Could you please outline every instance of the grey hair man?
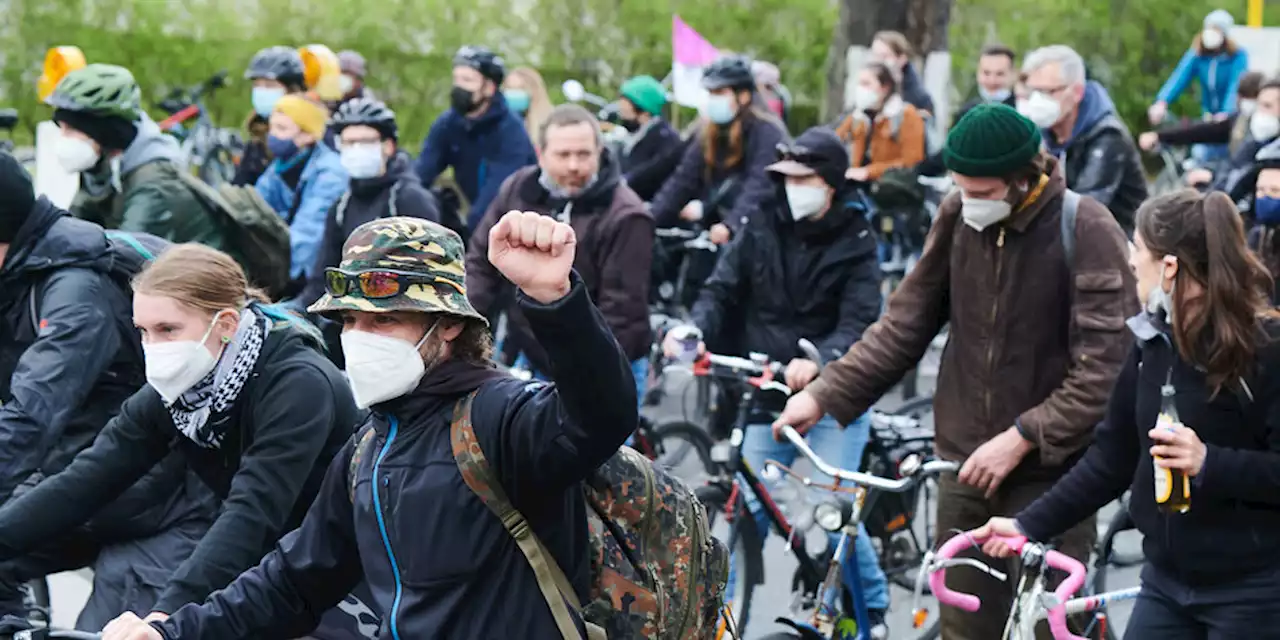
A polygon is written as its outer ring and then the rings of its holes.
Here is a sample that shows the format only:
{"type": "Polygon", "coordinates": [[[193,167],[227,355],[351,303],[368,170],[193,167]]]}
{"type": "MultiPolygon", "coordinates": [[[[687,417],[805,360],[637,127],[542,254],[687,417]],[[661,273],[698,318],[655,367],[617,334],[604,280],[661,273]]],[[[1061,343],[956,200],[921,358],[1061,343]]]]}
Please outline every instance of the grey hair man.
{"type": "Polygon", "coordinates": [[[1084,60],[1076,51],[1065,45],[1051,45],[1033,51],[1026,56],[1023,66],[1029,97],[1018,105],[1019,111],[1041,128],[1046,149],[1060,160],[1069,189],[1090,196],[1107,206],[1128,235],[1132,236],[1134,213],[1148,193],[1138,150],[1128,129],[1118,116],[1113,102],[1101,84],[1087,79],[1084,60]]]}

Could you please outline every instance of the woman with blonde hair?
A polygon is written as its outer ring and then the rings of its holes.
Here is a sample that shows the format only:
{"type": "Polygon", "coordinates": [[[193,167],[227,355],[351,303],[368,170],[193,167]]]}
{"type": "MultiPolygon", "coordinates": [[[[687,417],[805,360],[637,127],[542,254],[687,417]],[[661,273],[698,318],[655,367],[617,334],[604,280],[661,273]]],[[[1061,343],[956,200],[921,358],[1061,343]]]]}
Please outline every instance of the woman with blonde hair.
{"type": "Polygon", "coordinates": [[[542,76],[532,67],[518,67],[511,70],[502,85],[502,90],[509,108],[523,117],[527,133],[536,146],[538,142],[536,139],[540,126],[553,107],[542,76]]]}
{"type": "Polygon", "coordinates": [[[298,526],[313,500],[332,458],[340,450],[361,418],[345,378],[321,351],[319,335],[314,328],[263,303],[260,294],[249,288],[243,269],[228,255],[203,245],[185,244],[171,246],[137,276],[133,284],[133,318],[143,346],[147,384],[125,401],[118,416],[108,423],[91,447],[78,454],[66,469],[0,508],[0,560],[10,560],[86,522],[173,450],[223,503],[216,520],[188,558],[169,579],[149,617],[160,620],[188,602],[199,602],[257,563],[282,535],[298,526]]]}

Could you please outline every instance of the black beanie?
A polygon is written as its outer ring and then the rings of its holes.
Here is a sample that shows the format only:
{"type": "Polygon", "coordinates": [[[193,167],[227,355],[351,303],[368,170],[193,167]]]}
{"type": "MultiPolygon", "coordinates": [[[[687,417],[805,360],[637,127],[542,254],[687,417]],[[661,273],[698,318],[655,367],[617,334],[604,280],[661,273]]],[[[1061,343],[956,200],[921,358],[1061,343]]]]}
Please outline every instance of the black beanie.
{"type": "Polygon", "coordinates": [[[138,133],[136,124],[118,116],[99,115],[88,112],[63,109],[54,109],[53,120],[58,123],[64,123],[88,136],[106,150],[115,151],[124,151],[131,145],[138,133]]]}
{"type": "Polygon", "coordinates": [[[32,182],[27,172],[13,156],[6,152],[0,152],[0,243],[12,243],[35,205],[35,196],[32,182]]]}

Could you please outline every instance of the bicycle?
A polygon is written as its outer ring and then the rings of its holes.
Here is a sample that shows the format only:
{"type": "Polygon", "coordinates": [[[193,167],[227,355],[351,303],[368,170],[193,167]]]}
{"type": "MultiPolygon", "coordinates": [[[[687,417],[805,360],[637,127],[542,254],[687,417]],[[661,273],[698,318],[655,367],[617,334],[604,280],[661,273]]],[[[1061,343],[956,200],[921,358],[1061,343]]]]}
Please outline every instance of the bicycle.
{"type": "Polygon", "coordinates": [[[102,636],[100,633],[88,632],[66,629],[42,628],[19,631],[12,636],[13,640],[101,640],[102,636]]]}
{"type": "Polygon", "coordinates": [[[651,290],[652,294],[651,304],[662,314],[687,321],[693,296],[697,292],[689,287],[701,283],[690,283],[688,275],[692,256],[699,252],[715,254],[719,247],[711,241],[709,231],[698,231],[675,227],[655,229],[654,266],[651,290]]]}
{"type": "MultiPolygon", "coordinates": [[[[1098,616],[1096,612],[1113,602],[1136,599],[1141,591],[1139,587],[1075,598],[1071,597],[1085,584],[1086,566],[1071,557],[1020,537],[1003,539],[1019,556],[1021,569],[1016,593],[1002,640],[1035,640],[1035,626],[1042,620],[1047,620],[1055,640],[1087,640],[1093,627],[1099,627],[1099,637],[1105,637],[1108,632],[1105,613],[1098,616]],[[1076,635],[1068,629],[1067,616],[1090,612],[1096,613],[1083,635],[1076,635]],[[1046,567],[1063,571],[1069,574],[1056,589],[1050,592],[1047,587],[1046,567]]],[[[929,585],[940,603],[975,613],[981,606],[980,598],[972,595],[954,592],[945,586],[945,573],[949,567],[969,566],[982,571],[1002,581],[1008,581],[1005,574],[973,558],[954,558],[960,551],[987,542],[966,532],[952,538],[930,559],[920,574],[922,579],[927,573],[929,585]]]]}
{"type": "Polygon", "coordinates": [[[171,115],[158,124],[161,130],[171,134],[180,142],[183,155],[188,165],[201,180],[213,186],[230,182],[234,177],[237,166],[244,150],[244,143],[237,131],[216,126],[204,102],[205,98],[211,96],[218,90],[227,86],[228,72],[223,69],[204,82],[188,89],[174,89],[157,105],[171,115]],[[195,118],[195,123],[189,127],[183,123],[195,118]]]}
{"type": "MultiPolygon", "coordinates": [[[[722,513],[731,528],[729,544],[735,576],[727,621],[723,622],[719,637],[723,638],[727,628],[743,629],[749,619],[755,588],[764,581],[763,538],[746,504],[744,493],[749,492],[763,507],[771,528],[785,540],[798,564],[792,583],[794,592],[798,594],[796,609],[817,609],[825,592],[821,586],[842,571],[846,578],[832,583],[842,590],[840,605],[847,614],[839,620],[828,621],[840,627],[842,640],[868,640],[871,629],[858,575],[853,539],[845,529],[850,527],[856,536],[857,525],[875,502],[867,486],[878,491],[907,492],[920,480],[907,472],[914,471],[908,463],[897,467],[902,479],[892,480],[837,470],[827,466],[818,468],[832,477],[853,481],[864,488],[854,488],[853,492],[861,494],[857,508],[849,511],[850,520],[828,527],[821,524],[824,519],[830,524],[829,507],[815,506],[814,521],[829,532],[839,534],[841,543],[821,556],[809,552],[801,534],[802,528],[793,524],[743,457],[742,449],[749,413],[783,400],[792,393],[787,386],[775,380],[784,365],[770,362],[762,353],[743,358],[705,353],[695,363],[695,367],[723,377],[735,377],[744,383],[737,416],[728,443],[713,448],[713,460],[722,465],[724,474],[695,491],[714,521],[715,513],[722,513]],[[757,393],[768,394],[764,402],[759,402],[757,393]]],[[[817,632],[789,619],[777,619],[803,634],[817,632]]],[[[809,341],[801,340],[801,348],[807,355],[816,350],[809,341]]],[[[935,628],[922,633],[921,638],[936,638],[939,630],[935,628]]],[[[797,448],[807,457],[813,452],[806,446],[797,448]]]]}
{"type": "MultiPolygon", "coordinates": [[[[1087,594],[1104,594],[1109,592],[1108,581],[1112,575],[1111,568],[1123,569],[1142,565],[1145,561],[1140,540],[1124,539],[1119,537],[1129,532],[1136,531],[1136,526],[1128,512],[1128,495],[1120,500],[1119,508],[1109,521],[1106,528],[1098,539],[1092,571],[1087,587],[1087,594]],[[1124,546],[1136,547],[1137,551],[1124,551],[1117,548],[1117,541],[1124,541],[1124,546]]],[[[1112,627],[1106,626],[1101,635],[1106,640],[1119,640],[1112,627]]],[[[1108,616],[1107,603],[1103,603],[1097,611],[1100,616],[1108,616]]]]}

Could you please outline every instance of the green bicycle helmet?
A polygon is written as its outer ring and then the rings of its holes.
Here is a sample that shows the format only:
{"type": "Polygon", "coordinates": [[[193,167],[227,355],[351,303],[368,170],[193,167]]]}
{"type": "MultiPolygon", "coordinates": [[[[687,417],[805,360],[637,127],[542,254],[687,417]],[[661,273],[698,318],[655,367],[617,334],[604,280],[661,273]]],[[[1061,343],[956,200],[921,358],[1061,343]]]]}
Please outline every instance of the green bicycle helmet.
{"type": "Polygon", "coordinates": [[[92,64],[67,74],[58,84],[45,103],[55,108],[104,116],[115,116],[131,122],[138,120],[141,112],[141,90],[131,72],[120,66],[104,64],[92,64]]]}

